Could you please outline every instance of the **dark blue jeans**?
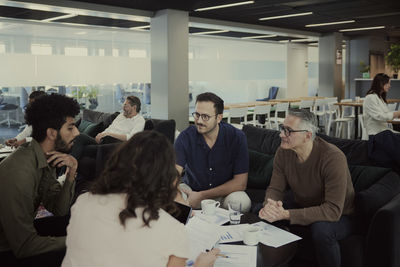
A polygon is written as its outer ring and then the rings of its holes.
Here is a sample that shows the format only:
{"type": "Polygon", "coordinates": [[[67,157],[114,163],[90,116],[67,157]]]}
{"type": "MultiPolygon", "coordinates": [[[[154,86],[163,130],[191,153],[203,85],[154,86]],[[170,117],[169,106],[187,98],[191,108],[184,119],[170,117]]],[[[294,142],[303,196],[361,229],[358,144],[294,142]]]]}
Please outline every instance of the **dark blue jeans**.
{"type": "MultiPolygon", "coordinates": [[[[314,246],[315,256],[320,267],[341,267],[341,254],[338,241],[343,239],[356,232],[356,221],[354,217],[343,215],[339,220],[335,222],[321,221],[315,222],[307,226],[293,225],[288,226],[291,231],[305,239],[310,239],[305,241],[304,244],[311,243],[312,248],[314,246]]],[[[290,196],[284,203],[285,209],[294,209],[299,207],[290,196]]]]}

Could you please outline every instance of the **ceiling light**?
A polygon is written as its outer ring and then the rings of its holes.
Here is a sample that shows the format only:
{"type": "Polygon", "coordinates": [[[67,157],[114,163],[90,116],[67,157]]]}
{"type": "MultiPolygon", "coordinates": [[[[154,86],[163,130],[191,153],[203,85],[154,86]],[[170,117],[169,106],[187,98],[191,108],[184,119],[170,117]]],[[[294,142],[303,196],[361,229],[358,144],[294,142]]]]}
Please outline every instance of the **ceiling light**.
{"type": "Polygon", "coordinates": [[[305,25],[305,27],[316,27],[323,26],[332,25],[339,24],[352,23],[356,21],[354,20],[349,20],[345,21],[341,21],[331,22],[326,23],[312,24],[305,25]]]}
{"type": "Polygon", "coordinates": [[[315,41],[315,40],[307,38],[305,39],[294,39],[290,41],[292,42],[310,42],[315,41]]]}
{"type": "Polygon", "coordinates": [[[220,33],[229,32],[229,30],[214,30],[216,31],[212,31],[200,32],[192,33],[192,35],[202,35],[213,34],[220,33]]]}
{"type": "Polygon", "coordinates": [[[287,43],[291,40],[281,40],[278,42],[283,43],[287,43]]]}
{"type": "Polygon", "coordinates": [[[263,21],[266,20],[270,20],[284,18],[293,17],[302,16],[311,15],[314,13],[312,12],[307,12],[303,13],[300,13],[284,15],[278,16],[268,17],[260,18],[259,20],[263,21]]]}
{"type": "Polygon", "coordinates": [[[221,5],[208,7],[195,9],[194,11],[204,11],[208,10],[224,8],[236,6],[249,4],[253,4],[255,2],[253,1],[243,1],[245,2],[240,2],[236,3],[221,5]]]}
{"type": "Polygon", "coordinates": [[[66,14],[68,15],[64,15],[50,18],[42,20],[40,21],[45,22],[50,22],[56,20],[64,19],[74,17],[78,15],[75,14],[66,14]]]}
{"type": "Polygon", "coordinates": [[[358,28],[346,29],[338,30],[341,32],[355,31],[366,30],[381,29],[385,28],[385,26],[375,26],[377,27],[372,27],[358,28]]]}
{"type": "Polygon", "coordinates": [[[150,25],[146,25],[144,26],[140,26],[132,27],[129,29],[137,30],[141,30],[150,29],[150,25]]]}
{"type": "Polygon", "coordinates": [[[85,31],[81,31],[79,32],[74,33],[78,35],[84,35],[88,33],[85,31]]]}
{"type": "Polygon", "coordinates": [[[243,37],[240,39],[251,39],[266,38],[270,38],[275,37],[278,35],[271,34],[269,35],[263,35],[253,36],[243,37]]]}

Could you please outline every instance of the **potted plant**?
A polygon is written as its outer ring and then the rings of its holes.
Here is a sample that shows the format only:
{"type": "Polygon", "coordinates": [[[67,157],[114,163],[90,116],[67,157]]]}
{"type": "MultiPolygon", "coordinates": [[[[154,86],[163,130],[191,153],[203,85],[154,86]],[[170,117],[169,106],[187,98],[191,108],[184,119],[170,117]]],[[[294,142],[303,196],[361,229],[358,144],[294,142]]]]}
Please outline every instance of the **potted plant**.
{"type": "Polygon", "coordinates": [[[370,78],[370,72],[369,74],[370,68],[370,66],[366,64],[365,63],[364,61],[360,61],[360,71],[362,75],[362,78],[370,78]]]}
{"type": "Polygon", "coordinates": [[[386,63],[390,66],[391,66],[394,72],[393,77],[393,78],[397,79],[398,75],[398,71],[400,70],[400,44],[392,44],[388,53],[385,57],[386,63]]]}

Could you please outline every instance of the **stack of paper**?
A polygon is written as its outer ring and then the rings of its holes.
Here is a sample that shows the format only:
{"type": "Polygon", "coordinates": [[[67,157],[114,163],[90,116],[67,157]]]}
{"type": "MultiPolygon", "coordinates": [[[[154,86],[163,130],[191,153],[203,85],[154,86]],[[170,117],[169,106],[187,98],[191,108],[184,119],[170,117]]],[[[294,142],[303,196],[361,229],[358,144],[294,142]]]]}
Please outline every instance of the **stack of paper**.
{"type": "Polygon", "coordinates": [[[266,245],[271,246],[276,248],[281,246],[301,239],[302,238],[298,236],[267,223],[263,222],[258,222],[253,224],[251,224],[260,228],[260,242],[266,245]]]}
{"type": "Polygon", "coordinates": [[[243,234],[245,230],[249,227],[249,224],[240,224],[238,225],[234,225],[220,226],[219,230],[219,234],[220,238],[219,243],[225,243],[243,241],[243,234]]]}
{"type": "Polygon", "coordinates": [[[221,208],[217,208],[216,211],[216,213],[212,215],[206,215],[201,212],[201,210],[196,210],[194,213],[194,215],[201,219],[214,224],[221,225],[226,223],[229,222],[229,211],[221,208]]]}

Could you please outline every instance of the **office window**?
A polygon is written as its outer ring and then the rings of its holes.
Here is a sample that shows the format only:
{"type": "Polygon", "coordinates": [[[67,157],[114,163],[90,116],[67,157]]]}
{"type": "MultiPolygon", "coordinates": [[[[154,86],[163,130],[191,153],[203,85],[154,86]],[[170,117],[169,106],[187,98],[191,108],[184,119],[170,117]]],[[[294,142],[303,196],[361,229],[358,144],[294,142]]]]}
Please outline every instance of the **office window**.
{"type": "Polygon", "coordinates": [[[129,49],[129,57],[138,58],[146,58],[147,56],[147,51],[142,49],[143,50],[139,49],[129,49]]]}
{"type": "Polygon", "coordinates": [[[105,49],[101,49],[101,47],[98,51],[98,55],[101,56],[105,56],[105,49]]]}
{"type": "Polygon", "coordinates": [[[65,55],[68,56],[87,56],[88,54],[88,49],[85,47],[65,47],[65,55]]]}
{"type": "Polygon", "coordinates": [[[119,55],[119,49],[114,49],[116,48],[112,49],[112,53],[113,57],[118,57],[119,55]]]}
{"type": "Polygon", "coordinates": [[[31,54],[36,55],[52,55],[52,46],[48,44],[31,44],[31,54]]]}
{"type": "Polygon", "coordinates": [[[1,43],[0,44],[0,54],[5,54],[6,50],[6,48],[5,44],[1,43]]]}

